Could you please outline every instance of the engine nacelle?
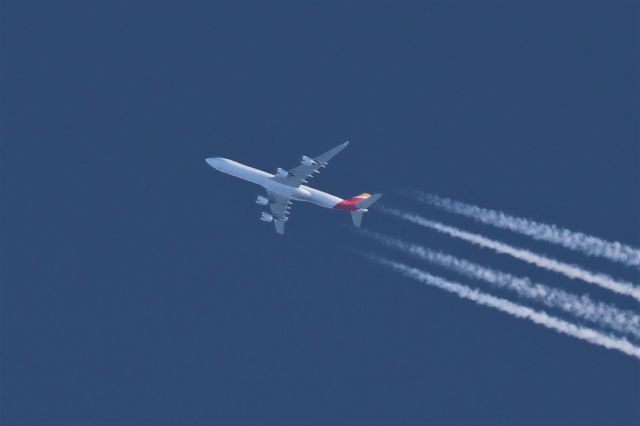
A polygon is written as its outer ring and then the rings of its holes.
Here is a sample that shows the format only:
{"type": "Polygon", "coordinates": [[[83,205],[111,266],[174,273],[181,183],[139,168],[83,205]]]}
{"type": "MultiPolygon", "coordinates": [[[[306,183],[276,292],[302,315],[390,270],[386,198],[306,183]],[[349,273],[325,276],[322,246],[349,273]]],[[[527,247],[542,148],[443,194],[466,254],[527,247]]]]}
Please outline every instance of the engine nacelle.
{"type": "Polygon", "coordinates": [[[256,200],[255,201],[257,204],[265,206],[269,204],[269,200],[268,198],[261,195],[258,195],[256,200]]]}
{"type": "Polygon", "coordinates": [[[276,175],[276,176],[280,177],[285,178],[289,176],[289,173],[285,170],[281,168],[277,168],[276,175]]]}
{"type": "Polygon", "coordinates": [[[258,218],[262,221],[267,222],[273,222],[274,219],[272,215],[266,212],[262,212],[260,218],[258,218]]]}
{"type": "Polygon", "coordinates": [[[303,155],[301,160],[301,164],[307,166],[314,166],[318,164],[316,161],[309,157],[303,155]]]}

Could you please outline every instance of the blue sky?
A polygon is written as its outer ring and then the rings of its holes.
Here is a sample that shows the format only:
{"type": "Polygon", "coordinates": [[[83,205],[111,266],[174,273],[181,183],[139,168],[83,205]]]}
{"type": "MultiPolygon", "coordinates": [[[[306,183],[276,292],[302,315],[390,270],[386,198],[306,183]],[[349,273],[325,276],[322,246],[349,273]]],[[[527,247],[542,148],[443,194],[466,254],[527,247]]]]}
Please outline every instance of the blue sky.
{"type": "MultiPolygon", "coordinates": [[[[159,422],[182,424],[268,423],[323,424],[634,424],[639,418],[638,360],[547,330],[406,279],[352,254],[351,249],[382,250],[349,231],[349,215],[296,203],[284,239],[257,219],[260,209],[253,202],[260,189],[212,171],[203,159],[224,156],[270,171],[295,166],[302,155],[316,155],[346,140],[353,142],[311,184],[345,198],[364,192],[385,192],[383,202],[636,282],[638,272],[483,226],[412,202],[394,193],[397,187],[416,188],[640,247],[638,195],[638,2],[613,1],[205,2],[4,1],[0,6],[0,52],[2,100],[0,160],[1,294],[0,422],[4,424],[159,422]]],[[[636,310],[634,303],[372,211],[364,226],[466,258],[636,310]]]]}

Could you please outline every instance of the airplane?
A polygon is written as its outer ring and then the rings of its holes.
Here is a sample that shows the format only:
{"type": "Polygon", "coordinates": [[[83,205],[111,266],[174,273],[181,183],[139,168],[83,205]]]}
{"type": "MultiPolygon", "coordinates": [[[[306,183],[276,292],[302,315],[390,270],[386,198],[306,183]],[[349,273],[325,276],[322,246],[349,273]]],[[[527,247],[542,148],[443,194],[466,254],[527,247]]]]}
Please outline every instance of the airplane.
{"type": "Polygon", "coordinates": [[[344,199],[304,185],[315,174],[319,173],[321,168],[325,168],[330,160],[349,145],[349,140],[328,151],[313,158],[303,155],[299,165],[287,171],[281,168],[277,168],[276,173],[272,174],[250,167],[232,160],[219,157],[206,158],[206,162],[213,168],[226,174],[260,185],[266,190],[266,197],[259,194],[254,202],[263,206],[269,205],[271,213],[261,212],[259,219],[265,222],[274,222],[277,234],[284,234],[284,227],[288,217],[292,201],[300,201],[309,202],[323,207],[350,212],[355,226],[360,228],[363,216],[371,205],[381,198],[383,194],[372,194],[364,193],[349,199],[344,199]]]}

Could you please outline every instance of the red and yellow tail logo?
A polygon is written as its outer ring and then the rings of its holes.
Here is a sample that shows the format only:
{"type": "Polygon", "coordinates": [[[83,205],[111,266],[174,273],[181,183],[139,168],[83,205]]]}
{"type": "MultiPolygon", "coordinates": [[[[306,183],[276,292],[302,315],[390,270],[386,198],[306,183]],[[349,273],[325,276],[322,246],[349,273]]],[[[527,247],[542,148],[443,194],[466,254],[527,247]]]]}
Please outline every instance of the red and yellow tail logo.
{"type": "Polygon", "coordinates": [[[342,210],[353,211],[358,210],[357,204],[361,202],[366,199],[371,197],[371,194],[367,193],[363,193],[355,197],[344,200],[334,206],[333,208],[342,210]]]}

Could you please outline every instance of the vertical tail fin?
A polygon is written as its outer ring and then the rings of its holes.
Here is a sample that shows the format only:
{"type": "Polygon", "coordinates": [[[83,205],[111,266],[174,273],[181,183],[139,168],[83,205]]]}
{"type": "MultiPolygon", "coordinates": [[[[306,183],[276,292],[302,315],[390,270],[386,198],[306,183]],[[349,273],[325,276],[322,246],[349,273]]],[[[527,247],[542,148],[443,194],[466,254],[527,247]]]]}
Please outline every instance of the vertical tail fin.
{"type": "Polygon", "coordinates": [[[359,208],[355,211],[351,211],[352,221],[356,227],[360,227],[362,222],[363,216],[367,209],[369,207],[381,198],[382,194],[377,193],[370,196],[366,193],[354,198],[356,199],[360,198],[362,201],[357,201],[356,206],[359,208]],[[366,195],[366,198],[362,197],[366,195]]]}
{"type": "Polygon", "coordinates": [[[368,197],[357,203],[357,206],[362,209],[365,209],[369,207],[381,198],[383,194],[377,193],[368,197]]]}

